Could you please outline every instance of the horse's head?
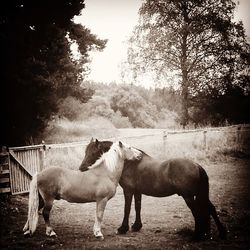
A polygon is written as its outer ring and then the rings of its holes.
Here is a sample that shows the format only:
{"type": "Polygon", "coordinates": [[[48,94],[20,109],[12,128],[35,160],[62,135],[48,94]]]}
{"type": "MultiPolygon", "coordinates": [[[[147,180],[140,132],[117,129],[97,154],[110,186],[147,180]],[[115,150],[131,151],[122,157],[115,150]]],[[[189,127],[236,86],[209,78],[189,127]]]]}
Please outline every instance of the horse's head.
{"type": "Polygon", "coordinates": [[[119,148],[121,153],[122,153],[123,158],[126,160],[140,160],[142,158],[143,154],[140,150],[137,149],[132,147],[125,143],[123,143],[120,141],[116,143],[119,148]]]}
{"type": "Polygon", "coordinates": [[[103,153],[107,152],[110,148],[112,146],[113,142],[109,141],[98,141],[97,139],[95,140],[92,138],[90,142],[87,146],[85,150],[85,156],[79,168],[80,171],[84,171],[88,170],[88,167],[95,163],[97,159],[99,159],[103,153]]]}

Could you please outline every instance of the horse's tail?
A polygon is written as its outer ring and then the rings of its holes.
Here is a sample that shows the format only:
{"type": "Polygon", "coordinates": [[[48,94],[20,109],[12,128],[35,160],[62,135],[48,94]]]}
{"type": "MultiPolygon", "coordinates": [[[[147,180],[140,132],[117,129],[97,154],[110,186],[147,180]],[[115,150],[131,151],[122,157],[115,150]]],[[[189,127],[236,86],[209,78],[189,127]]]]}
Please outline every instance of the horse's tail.
{"type": "Polygon", "coordinates": [[[209,199],[209,183],[208,176],[205,170],[200,166],[199,167],[199,173],[200,177],[199,188],[196,198],[199,202],[208,204],[209,199]]]}
{"type": "Polygon", "coordinates": [[[199,172],[200,176],[199,187],[196,197],[196,201],[198,214],[198,220],[199,226],[202,231],[203,234],[204,232],[204,235],[209,235],[210,233],[210,219],[209,200],[209,183],[208,176],[205,170],[200,166],[199,167],[199,172]]]}
{"type": "Polygon", "coordinates": [[[37,174],[35,174],[32,179],[31,183],[30,184],[29,203],[28,214],[28,226],[31,236],[35,231],[37,227],[39,214],[38,216],[39,198],[39,196],[37,182],[37,174]]]}

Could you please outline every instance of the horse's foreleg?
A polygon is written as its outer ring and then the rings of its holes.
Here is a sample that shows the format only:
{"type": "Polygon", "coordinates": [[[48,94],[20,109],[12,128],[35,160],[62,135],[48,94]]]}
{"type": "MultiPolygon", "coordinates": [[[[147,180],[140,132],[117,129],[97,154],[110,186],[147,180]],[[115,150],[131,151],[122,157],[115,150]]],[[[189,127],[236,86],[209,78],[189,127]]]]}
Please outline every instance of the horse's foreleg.
{"type": "Polygon", "coordinates": [[[50,212],[52,208],[53,202],[53,200],[49,200],[51,201],[46,201],[44,205],[43,211],[42,213],[45,221],[46,231],[46,235],[49,236],[56,236],[56,234],[50,224],[50,220],[49,218],[50,212]]]}
{"type": "Polygon", "coordinates": [[[117,232],[119,234],[125,234],[129,229],[129,217],[131,206],[132,199],[133,195],[133,193],[129,191],[124,189],[123,191],[124,191],[125,204],[124,211],[124,216],[122,224],[118,229],[117,232]]]}
{"type": "Polygon", "coordinates": [[[219,231],[219,235],[221,239],[226,239],[227,237],[227,231],[226,229],[220,221],[216,211],[215,207],[211,202],[209,199],[209,209],[210,213],[212,216],[214,220],[219,231]]]}
{"type": "Polygon", "coordinates": [[[135,205],[136,217],[135,222],[132,226],[132,230],[136,232],[140,230],[142,228],[141,215],[141,201],[142,197],[141,193],[135,193],[134,196],[135,205]]]}
{"type": "Polygon", "coordinates": [[[93,230],[95,237],[100,239],[103,240],[104,238],[104,237],[101,231],[101,225],[103,218],[104,212],[108,199],[109,198],[105,198],[101,200],[96,202],[96,211],[95,222],[93,230]]]}

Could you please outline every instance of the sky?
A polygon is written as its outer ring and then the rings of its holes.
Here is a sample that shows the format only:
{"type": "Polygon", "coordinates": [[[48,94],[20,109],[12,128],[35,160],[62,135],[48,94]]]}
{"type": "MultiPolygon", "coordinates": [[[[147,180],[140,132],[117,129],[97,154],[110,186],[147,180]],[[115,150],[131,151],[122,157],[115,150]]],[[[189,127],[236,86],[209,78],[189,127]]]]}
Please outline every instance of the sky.
{"type": "MultiPolygon", "coordinates": [[[[127,49],[127,45],[126,41],[128,40],[132,33],[133,28],[138,22],[139,17],[138,12],[142,2],[141,0],[85,0],[85,9],[83,9],[82,14],[74,19],[75,23],[80,23],[90,29],[92,33],[97,35],[101,39],[108,39],[107,45],[103,52],[91,52],[90,55],[92,59],[90,66],[90,73],[87,79],[101,82],[111,82],[116,81],[117,83],[121,82],[121,76],[120,71],[121,63],[126,60],[127,49]]],[[[236,10],[235,21],[242,20],[248,36],[250,37],[250,0],[239,0],[240,4],[236,10]]],[[[150,80],[149,78],[146,84],[150,84],[150,80]]]]}

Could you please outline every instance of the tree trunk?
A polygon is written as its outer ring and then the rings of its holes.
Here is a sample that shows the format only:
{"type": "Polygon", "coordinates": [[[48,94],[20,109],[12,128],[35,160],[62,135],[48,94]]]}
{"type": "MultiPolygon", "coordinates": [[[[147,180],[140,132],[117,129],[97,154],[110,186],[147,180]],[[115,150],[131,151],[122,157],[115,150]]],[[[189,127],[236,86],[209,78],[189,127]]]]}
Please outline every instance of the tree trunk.
{"type": "Polygon", "coordinates": [[[183,126],[184,130],[185,128],[188,123],[189,118],[188,109],[188,87],[187,78],[185,74],[183,74],[182,77],[182,91],[181,96],[182,94],[182,100],[181,105],[182,103],[181,110],[181,125],[183,126]]]}
{"type": "Polygon", "coordinates": [[[181,120],[181,125],[182,125],[184,129],[188,123],[189,118],[188,109],[188,88],[189,84],[188,80],[187,59],[187,49],[188,25],[188,18],[186,2],[184,1],[182,2],[183,6],[183,12],[184,22],[182,32],[182,42],[181,47],[182,51],[181,62],[182,82],[181,89],[182,87],[182,101],[181,120]]]}
{"type": "Polygon", "coordinates": [[[182,89],[181,95],[182,101],[181,120],[181,124],[185,130],[186,124],[187,126],[189,118],[188,109],[188,88],[189,84],[188,81],[187,62],[187,54],[186,56],[187,50],[187,43],[186,45],[187,40],[187,36],[184,32],[183,38],[182,49],[181,67],[182,77],[181,91],[182,89]]]}

